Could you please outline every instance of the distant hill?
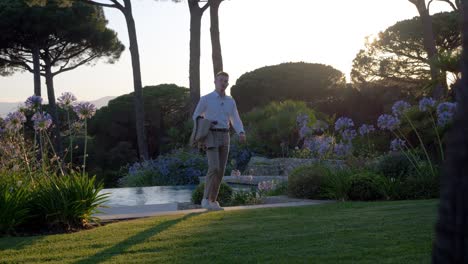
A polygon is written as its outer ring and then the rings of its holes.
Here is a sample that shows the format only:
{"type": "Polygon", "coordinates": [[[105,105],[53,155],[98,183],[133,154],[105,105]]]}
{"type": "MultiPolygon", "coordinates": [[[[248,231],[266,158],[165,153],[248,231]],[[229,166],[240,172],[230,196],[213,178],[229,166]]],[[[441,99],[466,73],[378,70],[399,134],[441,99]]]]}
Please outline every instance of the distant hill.
{"type": "MultiPolygon", "coordinates": [[[[8,113],[16,110],[18,106],[24,103],[25,102],[0,102],[0,117],[5,117],[8,113]]],[[[98,109],[104,106],[107,106],[108,102],[113,99],[117,97],[115,96],[107,96],[91,101],[90,102],[94,104],[98,109]]]]}

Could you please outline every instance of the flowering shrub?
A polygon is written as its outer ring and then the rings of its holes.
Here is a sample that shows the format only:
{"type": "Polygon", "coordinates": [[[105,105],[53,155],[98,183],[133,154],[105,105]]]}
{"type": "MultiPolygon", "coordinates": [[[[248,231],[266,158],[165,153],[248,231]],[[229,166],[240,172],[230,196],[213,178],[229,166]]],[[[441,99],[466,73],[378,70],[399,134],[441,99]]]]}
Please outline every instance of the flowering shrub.
{"type": "Polygon", "coordinates": [[[152,159],[135,163],[129,167],[128,174],[121,179],[121,185],[129,187],[141,186],[168,185],[199,184],[199,176],[205,176],[207,171],[207,161],[206,157],[196,153],[187,152],[182,150],[178,150],[169,154],[160,156],[156,159],[152,159]]]}
{"type": "MultiPolygon", "coordinates": [[[[50,129],[54,126],[51,116],[42,110],[42,98],[38,96],[32,96],[26,99],[25,106],[18,111],[8,114],[0,125],[0,232],[12,232],[20,225],[25,225],[34,230],[55,224],[67,229],[85,225],[89,222],[95,220],[91,216],[104,201],[105,197],[97,194],[104,186],[95,181],[95,177],[89,177],[84,173],[85,164],[83,164],[83,174],[77,173],[71,163],[65,165],[64,158],[56,153],[50,137],[50,129]]],[[[69,100],[59,100],[59,105],[71,107],[73,96],[68,93],[69,100]]],[[[91,117],[93,112],[89,111],[85,118],[91,117]]],[[[93,109],[92,105],[87,103],[88,108],[93,109]]],[[[86,148],[83,155],[86,157],[86,148]]],[[[86,118],[82,121],[86,123],[86,118]]]]}

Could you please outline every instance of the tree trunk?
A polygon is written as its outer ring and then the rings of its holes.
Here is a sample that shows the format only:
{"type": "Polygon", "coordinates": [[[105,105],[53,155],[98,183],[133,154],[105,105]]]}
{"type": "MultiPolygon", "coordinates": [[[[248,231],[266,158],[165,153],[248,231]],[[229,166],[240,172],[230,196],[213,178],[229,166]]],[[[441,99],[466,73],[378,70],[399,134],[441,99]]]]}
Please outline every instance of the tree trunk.
{"type": "Polygon", "coordinates": [[[223,71],[223,61],[222,56],[220,39],[219,24],[219,14],[218,14],[220,3],[221,5],[222,0],[210,0],[210,29],[212,48],[212,56],[214,76],[219,72],[223,71]]]}
{"type": "Polygon", "coordinates": [[[198,102],[200,98],[200,52],[201,32],[201,23],[202,13],[198,10],[198,3],[196,3],[197,7],[191,7],[191,1],[188,1],[191,15],[190,20],[190,48],[189,71],[189,77],[190,99],[190,113],[193,113],[198,102]]]}
{"type": "Polygon", "coordinates": [[[140,65],[139,51],[138,46],[135,22],[133,18],[131,5],[130,0],[124,0],[125,6],[124,14],[126,21],[129,37],[129,41],[130,45],[129,49],[131,54],[132,67],[133,71],[134,93],[134,100],[136,120],[136,128],[138,148],[139,155],[140,159],[146,160],[149,159],[147,139],[146,134],[144,112],[144,108],[142,92],[142,85],[140,65]]]}
{"type": "Polygon", "coordinates": [[[441,99],[447,94],[446,87],[444,87],[440,74],[440,69],[435,65],[435,61],[437,53],[433,32],[432,23],[432,19],[426,6],[425,0],[410,0],[416,7],[420,16],[423,26],[423,33],[424,47],[427,54],[430,67],[431,77],[432,80],[435,84],[432,92],[432,96],[436,99],[441,99]]]}
{"type": "Polygon", "coordinates": [[[449,131],[446,160],[444,166],[444,170],[442,180],[441,194],[439,208],[439,217],[436,226],[436,238],[433,249],[433,263],[468,263],[468,152],[468,116],[468,9],[468,5],[467,1],[462,1],[462,20],[463,18],[462,33],[463,48],[462,55],[462,77],[459,83],[456,85],[457,89],[456,94],[457,108],[452,129],[449,131]]]}
{"type": "Polygon", "coordinates": [[[33,64],[34,84],[34,95],[39,96],[41,96],[41,91],[40,72],[40,58],[39,49],[38,47],[34,47],[32,51],[33,60],[33,64]]]}
{"type": "Polygon", "coordinates": [[[53,76],[51,68],[52,67],[50,59],[48,54],[45,54],[44,60],[45,64],[45,76],[47,89],[49,109],[50,114],[52,118],[53,126],[53,136],[54,148],[57,154],[61,158],[63,157],[63,153],[61,141],[60,130],[60,121],[58,117],[58,114],[56,102],[54,89],[53,76]]]}
{"type": "Polygon", "coordinates": [[[200,53],[201,31],[201,21],[203,13],[205,9],[199,7],[199,0],[189,0],[188,2],[190,14],[190,48],[189,71],[190,100],[190,109],[189,113],[192,114],[193,113],[200,98],[200,53]]]}

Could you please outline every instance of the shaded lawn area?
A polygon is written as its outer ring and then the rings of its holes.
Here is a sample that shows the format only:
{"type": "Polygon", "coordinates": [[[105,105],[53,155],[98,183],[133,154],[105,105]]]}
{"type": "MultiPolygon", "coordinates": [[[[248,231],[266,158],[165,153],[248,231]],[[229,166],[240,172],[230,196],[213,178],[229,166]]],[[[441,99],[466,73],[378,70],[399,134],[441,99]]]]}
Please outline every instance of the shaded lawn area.
{"type": "Polygon", "coordinates": [[[29,237],[8,237],[0,238],[0,263],[26,263],[37,262],[62,263],[251,263],[259,262],[282,263],[429,263],[434,232],[433,227],[436,220],[438,199],[417,201],[375,202],[350,202],[299,207],[263,209],[223,212],[214,212],[172,216],[156,217],[114,223],[90,230],[69,234],[29,237]]]}

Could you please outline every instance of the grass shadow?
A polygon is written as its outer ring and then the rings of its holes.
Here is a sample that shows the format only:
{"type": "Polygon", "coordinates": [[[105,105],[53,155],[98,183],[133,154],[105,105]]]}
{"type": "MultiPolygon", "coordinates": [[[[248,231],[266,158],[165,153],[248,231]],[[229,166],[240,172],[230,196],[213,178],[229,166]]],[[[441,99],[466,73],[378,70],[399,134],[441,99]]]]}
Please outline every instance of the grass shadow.
{"type": "Polygon", "coordinates": [[[123,252],[127,249],[135,245],[143,242],[153,236],[168,229],[173,226],[191,217],[193,217],[203,213],[191,213],[180,218],[168,221],[165,221],[153,227],[143,231],[130,237],[125,240],[94,255],[78,261],[74,264],[95,263],[99,263],[108,259],[123,252]]]}
{"type": "Polygon", "coordinates": [[[4,237],[0,237],[0,256],[2,255],[2,251],[9,250],[20,250],[26,247],[35,243],[43,238],[43,236],[2,236],[4,237]]]}

